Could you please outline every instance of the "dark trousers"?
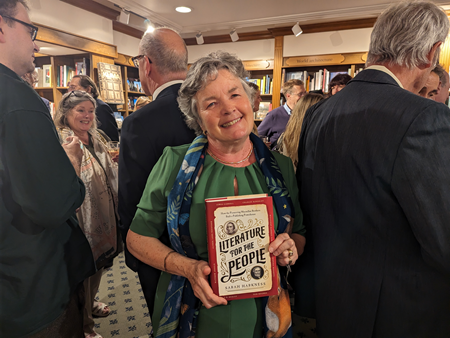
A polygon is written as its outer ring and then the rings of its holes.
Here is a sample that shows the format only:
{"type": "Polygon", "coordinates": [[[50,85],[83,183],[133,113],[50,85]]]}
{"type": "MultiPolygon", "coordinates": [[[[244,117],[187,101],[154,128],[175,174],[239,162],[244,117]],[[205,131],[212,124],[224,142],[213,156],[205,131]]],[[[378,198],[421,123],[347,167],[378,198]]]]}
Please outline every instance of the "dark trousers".
{"type": "Polygon", "coordinates": [[[80,284],[72,295],[68,305],[61,315],[44,329],[27,337],[28,338],[84,338],[83,325],[84,295],[83,283],[80,284]]]}
{"type": "Polygon", "coordinates": [[[139,267],[138,265],[137,271],[147,305],[150,316],[152,318],[155,299],[156,291],[161,271],[144,263],[140,262],[139,267]]]}

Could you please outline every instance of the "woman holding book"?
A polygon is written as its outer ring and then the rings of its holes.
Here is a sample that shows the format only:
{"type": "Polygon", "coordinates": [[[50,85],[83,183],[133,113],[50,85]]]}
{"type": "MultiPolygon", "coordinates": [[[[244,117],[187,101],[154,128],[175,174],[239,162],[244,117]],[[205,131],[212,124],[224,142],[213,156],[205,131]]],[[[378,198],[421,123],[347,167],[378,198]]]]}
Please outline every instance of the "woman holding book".
{"type": "Polygon", "coordinates": [[[127,237],[129,251],[140,260],[163,271],[158,286],[152,323],[157,337],[170,337],[178,333],[180,337],[260,337],[264,336],[291,337],[289,299],[284,278],[286,272],[281,272],[281,284],[278,295],[268,297],[234,300],[229,302],[213,293],[208,278],[211,271],[208,260],[205,206],[205,199],[218,197],[267,193],[273,197],[276,239],[269,245],[269,251],[275,256],[278,267],[292,266],[303,251],[304,243],[302,220],[294,171],[290,159],[270,151],[259,138],[252,134],[253,114],[250,89],[245,82],[246,72],[241,61],[228,53],[217,52],[200,59],[192,65],[180,90],[179,105],[186,117],[187,124],[200,135],[190,145],[168,147],[151,173],[136,214],[127,237]],[[161,239],[167,229],[170,239],[170,246],[165,245],[161,239]]]}

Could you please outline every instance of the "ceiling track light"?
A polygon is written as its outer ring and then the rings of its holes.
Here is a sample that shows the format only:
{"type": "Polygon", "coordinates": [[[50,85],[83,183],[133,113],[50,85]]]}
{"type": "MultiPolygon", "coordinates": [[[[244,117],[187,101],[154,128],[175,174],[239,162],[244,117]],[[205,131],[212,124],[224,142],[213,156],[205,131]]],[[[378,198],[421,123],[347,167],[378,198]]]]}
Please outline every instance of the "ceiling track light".
{"type": "Polygon", "coordinates": [[[292,31],[297,38],[302,32],[303,32],[300,26],[299,27],[299,22],[298,22],[292,27],[292,31]]]}
{"type": "Polygon", "coordinates": [[[123,8],[120,13],[119,19],[119,23],[120,22],[124,24],[129,24],[130,14],[129,12],[126,12],[123,8]]]}
{"type": "Polygon", "coordinates": [[[237,34],[235,27],[229,34],[231,38],[232,42],[235,42],[239,40],[238,32],[237,34]]]}
{"type": "Polygon", "coordinates": [[[201,32],[198,32],[195,37],[196,37],[197,44],[200,45],[204,44],[204,40],[203,36],[201,32]]]}

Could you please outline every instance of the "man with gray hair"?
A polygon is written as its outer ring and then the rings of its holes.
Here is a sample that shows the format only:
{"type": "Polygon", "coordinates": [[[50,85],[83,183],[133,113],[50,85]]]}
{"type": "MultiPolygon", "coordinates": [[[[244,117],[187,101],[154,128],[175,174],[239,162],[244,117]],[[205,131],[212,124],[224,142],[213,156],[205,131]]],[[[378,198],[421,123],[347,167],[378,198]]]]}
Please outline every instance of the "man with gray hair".
{"type": "MultiPolygon", "coordinates": [[[[178,33],[168,28],[158,28],[152,33],[145,33],[139,45],[139,55],[133,58],[134,65],[139,68],[140,81],[147,96],[153,95],[153,101],[125,118],[122,129],[119,160],[119,211],[123,241],[126,242],[126,236],[146,184],[149,174],[161,155],[165,146],[174,146],[191,143],[195,136],[194,132],[187,127],[177,102],[178,91],[186,77],[188,56],[185,43],[178,33]]],[[[150,314],[152,316],[154,299],[160,271],[139,261],[125,248],[126,263],[134,271],[138,272],[139,277],[150,314]]],[[[164,234],[162,240],[168,240],[164,234]]]]}
{"type": "Polygon", "coordinates": [[[450,86],[449,75],[442,66],[438,64],[433,71],[436,72],[439,77],[440,82],[439,85],[437,94],[435,95],[433,99],[437,102],[443,103],[445,104],[449,98],[449,92],[450,86]]]}
{"type": "Polygon", "coordinates": [[[34,43],[38,29],[30,20],[26,0],[0,0],[0,246],[0,337],[14,338],[19,337],[42,338],[56,337],[73,338],[83,337],[82,302],[79,295],[82,291],[82,282],[96,271],[89,244],[78,224],[75,211],[82,204],[85,194],[85,186],[75,171],[80,169],[82,154],[78,138],[74,137],[61,146],[54,125],[47,108],[37,93],[19,77],[34,70],[34,57],[40,48],[34,43]]]}
{"type": "Polygon", "coordinates": [[[417,95],[437,62],[441,46],[449,32],[449,21],[445,12],[430,2],[397,2],[380,15],[372,32],[366,70],[359,73],[341,93],[317,104],[307,111],[301,132],[297,173],[305,225],[309,230],[304,255],[310,258],[314,269],[308,272],[315,277],[314,291],[318,336],[327,338],[356,337],[360,338],[393,337],[450,337],[450,157],[450,115],[446,106],[417,95]]]}

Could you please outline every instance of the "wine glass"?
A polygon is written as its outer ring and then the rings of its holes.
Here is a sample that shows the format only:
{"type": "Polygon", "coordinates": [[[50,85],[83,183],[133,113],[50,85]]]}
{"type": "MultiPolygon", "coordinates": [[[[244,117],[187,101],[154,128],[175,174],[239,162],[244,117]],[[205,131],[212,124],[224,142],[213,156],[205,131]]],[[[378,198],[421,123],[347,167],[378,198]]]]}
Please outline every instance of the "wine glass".
{"type": "Polygon", "coordinates": [[[72,137],[74,136],[74,132],[71,129],[67,128],[63,128],[59,129],[60,142],[61,144],[68,143],[67,140],[68,137],[72,137]]]}
{"type": "MultiPolygon", "coordinates": [[[[116,158],[119,154],[120,146],[120,142],[116,141],[112,141],[108,142],[108,152],[111,158],[112,159],[116,158]]],[[[118,167],[117,163],[113,161],[113,165],[116,169],[118,167]]]]}

